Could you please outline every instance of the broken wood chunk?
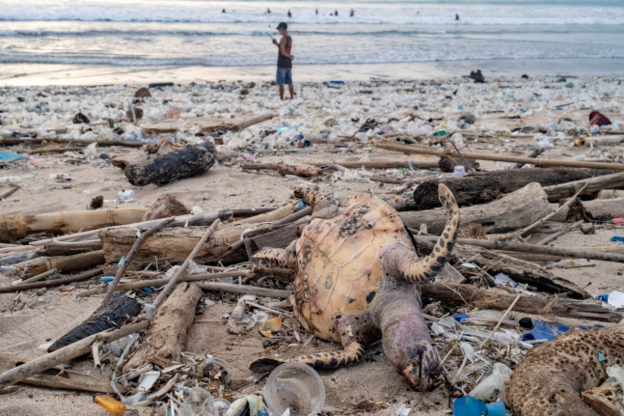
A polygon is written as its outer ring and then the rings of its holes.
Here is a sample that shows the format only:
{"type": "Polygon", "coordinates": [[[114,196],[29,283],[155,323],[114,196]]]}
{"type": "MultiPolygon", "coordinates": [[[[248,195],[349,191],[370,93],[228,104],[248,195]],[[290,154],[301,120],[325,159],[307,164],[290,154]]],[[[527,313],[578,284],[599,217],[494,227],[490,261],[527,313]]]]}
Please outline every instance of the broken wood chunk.
{"type": "Polygon", "coordinates": [[[143,221],[162,219],[175,216],[179,216],[189,214],[191,211],[174,196],[169,194],[165,194],[160,196],[146,212],[143,218],[143,221]]]}

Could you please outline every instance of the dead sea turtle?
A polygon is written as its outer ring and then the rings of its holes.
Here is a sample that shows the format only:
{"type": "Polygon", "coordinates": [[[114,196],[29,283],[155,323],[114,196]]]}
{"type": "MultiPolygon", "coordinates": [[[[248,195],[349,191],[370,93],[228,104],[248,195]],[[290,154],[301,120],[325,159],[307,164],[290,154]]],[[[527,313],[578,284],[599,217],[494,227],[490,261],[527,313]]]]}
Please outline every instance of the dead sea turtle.
{"type": "MultiPolygon", "coordinates": [[[[449,217],[446,227],[431,255],[421,259],[416,254],[411,240],[397,212],[391,205],[372,194],[359,194],[352,197],[341,208],[332,197],[303,189],[297,189],[293,195],[314,207],[313,219],[304,229],[300,238],[285,249],[264,249],[253,257],[296,270],[291,299],[295,315],[304,326],[319,338],[341,343],[344,351],[308,355],[293,359],[318,369],[329,369],[352,365],[362,361],[365,346],[381,337],[384,353],[415,389],[423,391],[432,385],[433,380],[440,372],[439,358],[432,345],[421,310],[421,302],[416,283],[428,283],[442,269],[453,248],[459,225],[459,211],[453,193],[442,183],[439,187],[439,197],[449,217]]],[[[260,359],[251,364],[252,371],[264,372],[283,362],[272,359],[260,359]]]]}

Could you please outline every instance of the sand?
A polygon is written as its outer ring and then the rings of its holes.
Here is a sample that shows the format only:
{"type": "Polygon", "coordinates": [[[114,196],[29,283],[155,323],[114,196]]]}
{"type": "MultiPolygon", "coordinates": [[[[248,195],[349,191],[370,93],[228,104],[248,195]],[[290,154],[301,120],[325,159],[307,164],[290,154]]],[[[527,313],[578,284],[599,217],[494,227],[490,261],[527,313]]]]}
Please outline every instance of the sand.
{"type": "MultiPolygon", "coordinates": [[[[17,162],[2,170],[0,176],[34,176],[20,180],[21,189],[0,204],[0,214],[28,214],[85,209],[94,196],[103,194],[106,208],[148,207],[163,193],[173,194],[189,206],[198,205],[201,209],[275,207],[289,200],[292,190],[300,181],[282,177],[274,172],[245,172],[234,162],[219,165],[202,175],[159,187],[154,186],[134,187],[129,184],[120,170],[98,159],[84,160],[77,164],[71,155],[35,155],[40,164],[17,162]],[[136,201],[128,204],[115,203],[119,190],[135,190],[136,201]],[[70,182],[60,183],[55,179],[59,173],[72,177],[70,182]],[[212,196],[209,200],[202,199],[205,192],[212,196]]],[[[326,405],[336,414],[369,414],[352,406],[365,400],[382,403],[374,414],[388,416],[406,402],[414,415],[449,415],[451,399],[443,387],[427,393],[412,392],[386,358],[374,346],[364,363],[349,368],[320,372],[326,389],[326,405]]],[[[21,294],[27,305],[23,310],[11,312],[12,294],[0,294],[0,349],[32,358],[44,354],[36,347],[60,336],[90,315],[99,305],[103,297],[76,298],[86,283],[64,296],[55,288],[21,294]]],[[[307,347],[282,345],[275,349],[265,350],[261,336],[255,331],[239,336],[229,335],[223,322],[207,322],[193,324],[186,349],[197,354],[209,353],[227,360],[235,368],[234,386],[237,394],[259,392],[265,381],[254,385],[248,366],[255,358],[277,354],[282,358],[339,349],[337,345],[315,340],[307,347]]],[[[23,386],[18,392],[0,397],[0,414],[23,415],[103,415],[108,414],[92,402],[93,394],[61,391],[23,386]]],[[[304,161],[339,162],[369,160],[407,160],[405,155],[354,145],[343,147],[327,144],[301,150],[302,154],[270,155],[258,157],[258,161],[300,163],[304,161]]],[[[596,267],[579,269],[553,269],[554,273],[584,287],[594,296],[621,288],[618,263],[596,262],[596,267]]],[[[321,180],[316,182],[322,191],[346,196],[370,190],[392,202],[408,202],[410,197],[396,192],[390,184],[347,182],[339,180],[321,180]]],[[[485,115],[476,125],[505,128],[548,123],[554,118],[569,117],[586,123],[590,108],[556,112],[544,112],[519,120],[502,119],[498,114],[485,115]]],[[[610,229],[588,236],[573,232],[552,242],[558,247],[604,246],[620,230],[610,229]]],[[[218,302],[205,310],[201,319],[218,320],[235,307],[235,297],[208,294],[218,302]]],[[[519,155],[527,154],[536,146],[532,138],[518,138],[504,151],[519,155]]],[[[547,150],[547,157],[566,158],[589,153],[587,148],[559,147],[547,150]]],[[[498,142],[468,142],[470,151],[502,151],[498,142]]],[[[412,171],[386,174],[390,178],[406,180],[422,177],[412,171]]],[[[89,361],[75,362],[71,366],[100,376],[89,361]]],[[[453,375],[462,358],[455,354],[447,363],[453,375]]],[[[291,116],[281,116],[266,125],[292,122],[291,116]]],[[[118,147],[108,149],[111,156],[132,151],[118,147]]],[[[492,162],[483,162],[482,168],[492,170],[503,168],[492,162]]],[[[611,155],[622,155],[623,146],[609,147],[611,155]]],[[[0,275],[0,286],[9,285],[12,279],[0,275]]],[[[610,117],[621,118],[621,113],[605,111],[610,117]]],[[[488,100],[491,95],[484,93],[474,99],[488,100]]],[[[101,376],[110,377],[108,368],[101,376]]],[[[7,150],[26,150],[22,146],[7,150]]],[[[305,118],[313,115],[305,113],[298,117],[305,118]]],[[[449,114],[446,119],[456,118],[456,114],[449,114]]],[[[428,160],[421,156],[410,159],[428,160]]],[[[463,371],[467,378],[471,369],[463,371]]],[[[595,149],[594,155],[603,152],[595,149]]]]}

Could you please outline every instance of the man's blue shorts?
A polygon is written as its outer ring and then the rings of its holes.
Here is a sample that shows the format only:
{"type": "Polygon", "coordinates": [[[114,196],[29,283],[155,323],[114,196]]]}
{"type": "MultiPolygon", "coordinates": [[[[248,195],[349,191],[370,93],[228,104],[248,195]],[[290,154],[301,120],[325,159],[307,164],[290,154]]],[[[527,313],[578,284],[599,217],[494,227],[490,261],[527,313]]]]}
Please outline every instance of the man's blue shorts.
{"type": "Polygon", "coordinates": [[[279,85],[289,85],[293,84],[292,79],[292,69],[290,68],[279,68],[278,66],[277,70],[276,79],[276,84],[279,85]]]}

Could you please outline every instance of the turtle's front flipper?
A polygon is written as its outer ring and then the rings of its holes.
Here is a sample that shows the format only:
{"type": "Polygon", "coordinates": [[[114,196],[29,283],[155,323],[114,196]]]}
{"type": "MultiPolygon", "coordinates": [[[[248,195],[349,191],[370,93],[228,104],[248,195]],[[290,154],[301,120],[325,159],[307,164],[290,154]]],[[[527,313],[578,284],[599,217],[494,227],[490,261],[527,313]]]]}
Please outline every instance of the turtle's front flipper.
{"type": "Polygon", "coordinates": [[[435,276],[442,269],[451,253],[457,237],[459,226],[459,208],[453,194],[444,184],[439,184],[439,198],[449,217],[444,230],[433,250],[429,256],[421,259],[409,248],[400,244],[394,244],[387,247],[383,254],[383,258],[384,264],[387,270],[392,270],[400,278],[406,281],[414,283],[423,283],[431,281],[435,276]]]}
{"type": "Polygon", "coordinates": [[[315,369],[333,369],[353,365],[359,363],[363,357],[364,353],[364,346],[357,342],[351,342],[343,351],[337,352],[312,354],[295,358],[290,360],[284,361],[267,358],[254,361],[250,366],[250,370],[257,373],[265,373],[286,362],[291,361],[307,364],[315,369]]]}
{"type": "Polygon", "coordinates": [[[314,211],[312,215],[313,218],[330,218],[338,211],[338,205],[331,195],[322,194],[322,193],[301,188],[296,188],[293,194],[295,198],[301,199],[308,205],[314,208],[314,211]]]}
{"type": "Polygon", "coordinates": [[[296,245],[296,241],[294,241],[285,249],[280,249],[266,248],[256,253],[253,257],[257,259],[265,260],[274,265],[279,267],[292,269],[295,270],[297,265],[297,261],[295,249],[296,245]]]}

